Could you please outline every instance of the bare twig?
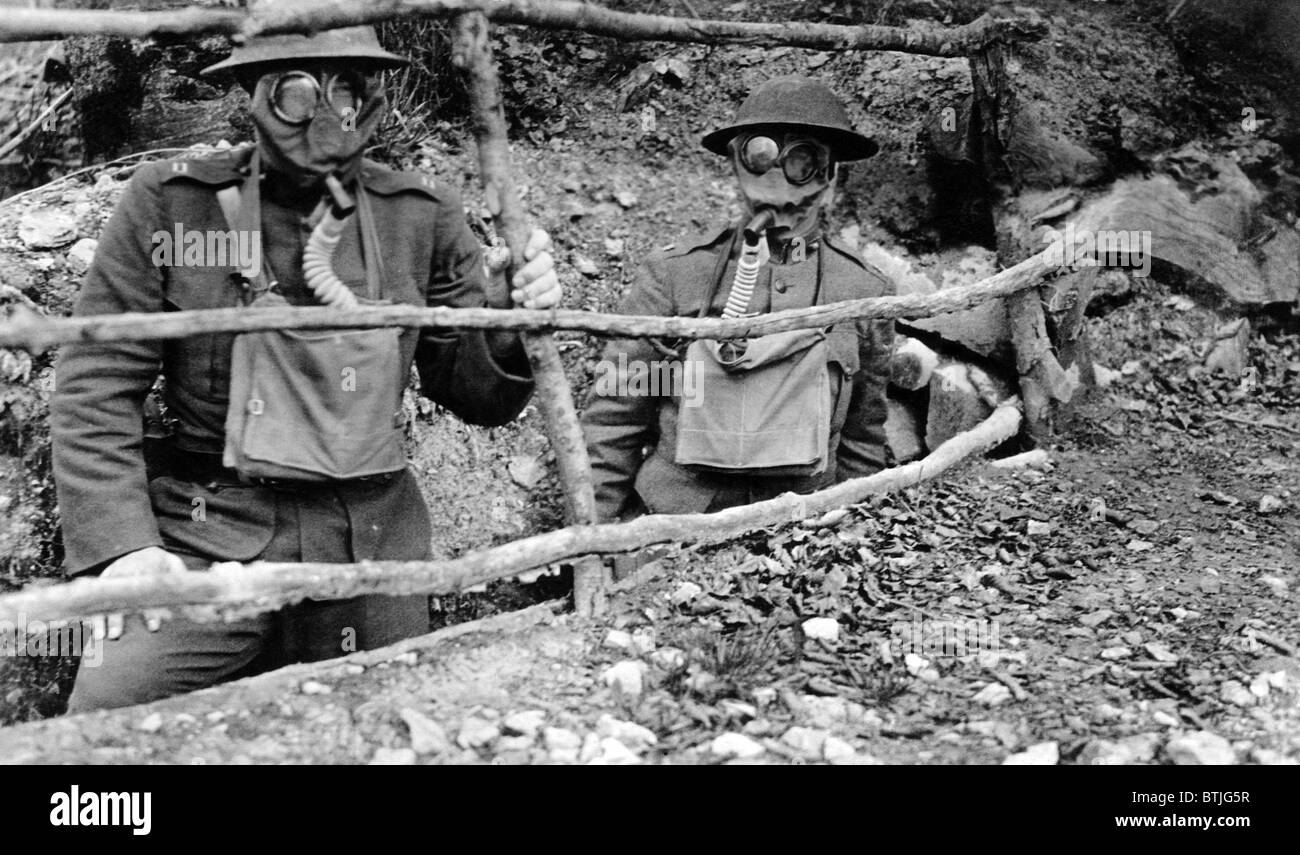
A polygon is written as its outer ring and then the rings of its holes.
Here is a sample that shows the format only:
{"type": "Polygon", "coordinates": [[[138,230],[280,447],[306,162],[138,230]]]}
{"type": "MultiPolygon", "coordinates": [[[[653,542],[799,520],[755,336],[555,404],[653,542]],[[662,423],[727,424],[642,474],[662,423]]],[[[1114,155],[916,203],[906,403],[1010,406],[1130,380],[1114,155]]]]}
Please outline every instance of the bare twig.
{"type": "MultiPolygon", "coordinates": [[[[488,20],[478,12],[459,15],[454,24],[453,63],[463,70],[468,80],[473,124],[478,146],[480,176],[488,208],[511,253],[511,267],[504,272],[507,279],[526,263],[524,252],[530,232],[511,173],[506,122],[499,82],[488,36],[488,20]]],[[[598,522],[592,475],[585,442],[570,389],[555,340],[547,333],[523,332],[522,339],[536,383],[536,396],[544,414],[548,437],[556,457],[559,477],[564,492],[570,524],[591,525],[598,522]]],[[[576,610],[580,616],[590,616],[604,610],[603,564],[589,559],[575,566],[574,593],[576,610]]]]}
{"type": "Polygon", "coordinates": [[[573,310],[465,309],[403,305],[364,307],[346,310],[325,307],[239,308],[160,313],[131,313],[68,318],[45,318],[18,311],[0,326],[0,347],[20,347],[36,353],[64,342],[175,339],[197,334],[275,329],[367,328],[392,326],[415,327],[548,330],[581,330],[606,336],[728,339],[763,335],[787,330],[822,327],[853,318],[919,318],[961,310],[1035,286],[1058,269],[1043,252],[980,283],[926,295],[917,294],[860,299],[737,319],[617,315],[573,310]]]}
{"type": "Polygon", "coordinates": [[[718,543],[767,527],[801,521],[863,500],[866,496],[899,490],[934,477],[972,455],[997,445],[1017,433],[1021,419],[1017,401],[1002,406],[980,425],[945,442],[920,461],[848,481],[810,495],[785,494],[770,500],[708,514],[648,515],[627,523],[568,527],[444,561],[407,562],[218,564],[208,571],[152,577],[81,579],[62,585],[33,588],[0,597],[0,622],[30,626],[30,622],[72,619],[101,613],[134,612],[150,608],[182,607],[187,617],[212,621],[226,614],[248,614],[274,610],[303,599],[338,599],[371,592],[395,595],[423,593],[443,594],[583,556],[628,552],[658,543],[718,543]]]}
{"type": "Polygon", "coordinates": [[[965,56],[995,42],[1039,40],[1048,32],[1045,23],[1039,18],[998,18],[986,15],[968,24],[955,27],[906,28],[875,25],[850,26],[801,22],[763,23],[711,20],[622,12],[575,0],[333,0],[327,3],[283,3],[258,5],[251,12],[223,9],[189,8],[155,12],[60,9],[9,9],[0,22],[0,42],[54,39],[78,35],[109,35],[137,38],[222,34],[237,38],[283,33],[306,32],[379,22],[398,18],[447,16],[476,11],[499,23],[522,24],[551,30],[576,30],[626,40],[747,44],[759,46],[788,46],[827,50],[888,50],[947,57],[965,56]]]}
{"type": "Polygon", "coordinates": [[[0,160],[6,156],[17,147],[29,136],[36,131],[47,118],[58,110],[71,96],[73,90],[69,89],[61,94],[42,111],[33,121],[0,149],[0,160]]]}
{"type": "Polygon", "coordinates": [[[1253,420],[1226,414],[1210,414],[1211,418],[1245,426],[1268,429],[1300,436],[1300,430],[1280,423],[1268,420],[1253,420]]]}
{"type": "Polygon", "coordinates": [[[1259,642],[1271,647],[1288,656],[1297,656],[1297,651],[1296,647],[1270,634],[1260,632],[1256,630],[1253,634],[1254,638],[1259,642]]]}

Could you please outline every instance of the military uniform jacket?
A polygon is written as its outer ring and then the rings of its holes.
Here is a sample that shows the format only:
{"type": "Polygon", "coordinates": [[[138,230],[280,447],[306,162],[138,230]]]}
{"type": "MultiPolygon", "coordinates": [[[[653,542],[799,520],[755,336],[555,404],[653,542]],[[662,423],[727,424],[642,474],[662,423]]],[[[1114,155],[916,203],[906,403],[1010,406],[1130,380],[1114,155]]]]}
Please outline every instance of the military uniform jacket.
{"type": "MultiPolygon", "coordinates": [[[[604,521],[640,511],[637,501],[652,513],[694,513],[763,500],[787,491],[808,492],[847,478],[869,475],[885,466],[885,395],[893,337],[893,321],[849,320],[835,324],[827,333],[831,413],[827,471],[812,477],[747,476],[697,472],[674,463],[679,395],[616,394],[594,393],[582,420],[594,476],[597,505],[604,521]]],[[[736,258],[728,261],[712,299],[720,255],[731,250],[735,228],[729,228],[656,251],[645,263],[617,311],[637,315],[696,316],[709,300],[708,316],[721,316],[735,274],[736,258]]],[[[763,267],[748,309],[761,312],[787,310],[894,293],[891,281],[834,239],[823,237],[808,244],[805,257],[772,258],[763,267]]],[[[679,357],[683,346],[652,339],[618,339],[607,345],[599,371],[615,366],[651,365],[679,357]]]]}
{"type": "MultiPolygon", "coordinates": [[[[273,534],[275,498],[266,487],[204,492],[204,526],[180,526],[176,521],[191,518],[194,488],[165,477],[148,480],[143,452],[142,404],[160,372],[165,379],[164,403],[175,426],[175,446],[183,452],[219,454],[223,449],[233,335],[213,334],[166,341],[75,343],[62,350],[51,411],[53,465],[61,513],[67,570],[74,573],[96,569],[127,552],[164,543],[159,526],[191,552],[245,561],[258,556],[273,534]]],[[[171,266],[157,264],[158,233],[229,231],[215,191],[244,181],[251,147],[212,159],[150,163],[136,172],[108,223],[73,310],[74,316],[226,308],[242,304],[236,263],[174,266],[185,259],[178,246],[171,266]]],[[[424,306],[480,307],[486,304],[481,248],[466,223],[458,193],[423,176],[393,172],[367,160],[357,176],[368,192],[382,252],[382,299],[424,306]]],[[[416,364],[424,393],[471,424],[498,425],[516,417],[532,393],[532,379],[517,335],[468,331],[405,330],[401,338],[403,365],[416,364]]],[[[429,550],[429,519],[413,479],[405,477],[393,491],[358,487],[339,490],[352,524],[355,558],[422,558],[429,550]]],[[[312,231],[307,220],[316,200],[275,185],[274,175],[264,180],[261,192],[262,250],[285,298],[296,304],[316,303],[301,275],[302,251],[312,231]]],[[[332,258],[338,277],[361,296],[367,291],[360,232],[355,215],[332,258]]]]}

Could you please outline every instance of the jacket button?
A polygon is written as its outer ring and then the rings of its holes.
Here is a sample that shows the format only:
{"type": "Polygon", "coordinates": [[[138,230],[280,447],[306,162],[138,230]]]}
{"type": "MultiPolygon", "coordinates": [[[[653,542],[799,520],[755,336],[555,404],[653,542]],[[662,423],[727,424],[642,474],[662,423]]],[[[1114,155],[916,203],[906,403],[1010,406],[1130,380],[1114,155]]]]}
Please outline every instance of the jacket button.
{"type": "Polygon", "coordinates": [[[788,285],[783,277],[773,277],[773,285],[776,291],[783,294],[786,292],[788,285]]]}

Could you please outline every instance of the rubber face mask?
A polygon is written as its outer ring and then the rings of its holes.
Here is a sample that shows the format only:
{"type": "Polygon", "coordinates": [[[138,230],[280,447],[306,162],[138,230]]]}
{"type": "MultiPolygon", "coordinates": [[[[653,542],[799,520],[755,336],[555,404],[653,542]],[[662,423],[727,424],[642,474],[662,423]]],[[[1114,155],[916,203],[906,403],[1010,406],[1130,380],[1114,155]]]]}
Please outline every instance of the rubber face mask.
{"type": "Polygon", "coordinates": [[[284,70],[264,75],[258,80],[252,96],[251,115],[259,133],[259,143],[264,161],[272,170],[284,174],[301,187],[320,183],[326,175],[334,173],[351,178],[384,116],[386,103],[381,76],[377,73],[363,74],[340,64],[322,67],[284,70]]]}
{"type": "Polygon", "coordinates": [[[763,209],[770,209],[776,218],[768,234],[780,241],[807,235],[819,225],[822,213],[831,204],[836,167],[826,146],[813,138],[795,133],[772,133],[754,132],[737,136],[731,143],[733,162],[741,193],[749,217],[763,209]]]}

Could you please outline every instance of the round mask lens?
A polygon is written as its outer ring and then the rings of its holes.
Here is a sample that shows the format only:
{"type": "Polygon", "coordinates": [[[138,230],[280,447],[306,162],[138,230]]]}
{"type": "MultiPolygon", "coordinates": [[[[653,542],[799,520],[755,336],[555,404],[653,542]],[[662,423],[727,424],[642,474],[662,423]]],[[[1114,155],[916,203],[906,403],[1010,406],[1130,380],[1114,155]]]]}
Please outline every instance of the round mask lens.
{"type": "Polygon", "coordinates": [[[824,166],[825,159],[821,150],[811,142],[798,142],[788,148],[782,160],[782,165],[785,176],[790,183],[798,185],[806,183],[816,176],[824,166]]]}
{"type": "Polygon", "coordinates": [[[354,116],[359,111],[361,99],[361,81],[346,77],[335,77],[329,84],[327,94],[330,105],[334,112],[341,116],[354,116]]]}
{"type": "Polygon", "coordinates": [[[741,157],[742,163],[750,172],[761,175],[770,170],[777,162],[779,155],[779,147],[773,138],[762,136],[755,136],[748,139],[744,144],[741,150],[741,157]]]}
{"type": "Polygon", "coordinates": [[[277,116],[282,120],[291,124],[299,124],[310,120],[314,115],[320,92],[319,85],[312,76],[301,72],[291,72],[281,77],[274,86],[271,93],[272,106],[277,116]]]}

